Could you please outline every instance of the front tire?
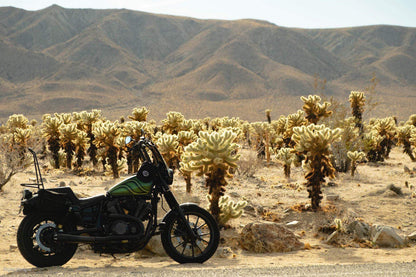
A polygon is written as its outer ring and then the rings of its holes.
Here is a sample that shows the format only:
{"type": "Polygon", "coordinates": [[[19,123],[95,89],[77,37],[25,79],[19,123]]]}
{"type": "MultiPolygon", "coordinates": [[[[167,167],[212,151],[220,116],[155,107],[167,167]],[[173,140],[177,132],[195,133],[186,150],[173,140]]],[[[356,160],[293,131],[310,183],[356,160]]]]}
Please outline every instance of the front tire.
{"type": "Polygon", "coordinates": [[[59,266],[65,264],[72,258],[75,253],[77,248],[77,244],[70,244],[55,242],[54,236],[58,230],[69,231],[74,230],[75,226],[69,222],[62,222],[62,216],[50,214],[34,214],[36,213],[28,215],[24,218],[19,226],[17,233],[17,245],[22,255],[28,262],[37,267],[59,266]]]}
{"type": "Polygon", "coordinates": [[[166,252],[171,258],[180,263],[202,263],[212,257],[218,246],[220,238],[220,234],[218,226],[211,214],[205,210],[195,205],[182,205],[180,207],[183,211],[187,223],[196,235],[196,239],[194,242],[186,232],[183,220],[179,217],[178,213],[172,213],[168,215],[165,221],[165,228],[161,234],[161,238],[162,244],[166,252]]]}

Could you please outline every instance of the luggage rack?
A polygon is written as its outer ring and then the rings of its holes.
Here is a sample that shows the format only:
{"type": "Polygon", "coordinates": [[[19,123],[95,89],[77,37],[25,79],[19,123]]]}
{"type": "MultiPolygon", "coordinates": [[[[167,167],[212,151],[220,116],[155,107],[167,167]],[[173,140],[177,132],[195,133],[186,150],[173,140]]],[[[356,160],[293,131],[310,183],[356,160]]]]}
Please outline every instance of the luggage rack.
{"type": "Polygon", "coordinates": [[[44,189],[44,186],[42,177],[39,164],[36,153],[30,148],[28,148],[29,151],[33,156],[34,163],[36,176],[36,183],[27,183],[21,184],[21,186],[35,188],[40,189],[44,189]]]}

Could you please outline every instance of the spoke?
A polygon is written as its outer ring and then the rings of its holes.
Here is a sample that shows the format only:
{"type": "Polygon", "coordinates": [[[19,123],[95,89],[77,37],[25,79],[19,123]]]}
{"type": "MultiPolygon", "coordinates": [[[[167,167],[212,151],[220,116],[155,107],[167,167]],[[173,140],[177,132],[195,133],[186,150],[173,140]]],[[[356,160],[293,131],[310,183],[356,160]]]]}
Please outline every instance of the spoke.
{"type": "Polygon", "coordinates": [[[197,230],[198,230],[205,226],[206,225],[207,225],[206,221],[205,223],[198,227],[197,230]]]}
{"type": "Polygon", "coordinates": [[[200,238],[200,240],[208,244],[209,244],[209,241],[207,241],[204,239],[200,238]]]}
{"type": "Polygon", "coordinates": [[[200,251],[202,254],[203,252],[202,250],[197,243],[195,243],[196,246],[200,251]]]}
{"type": "Polygon", "coordinates": [[[181,255],[185,255],[184,254],[186,247],[187,244],[186,241],[182,251],[181,255]]]}
{"type": "Polygon", "coordinates": [[[194,243],[191,243],[192,253],[192,257],[195,257],[194,250],[194,243]]]}
{"type": "Polygon", "coordinates": [[[195,226],[198,226],[198,222],[200,218],[198,215],[196,222],[195,221],[195,226]]]}
{"type": "Polygon", "coordinates": [[[198,236],[200,237],[210,235],[210,233],[204,233],[206,234],[203,233],[198,236]]]}
{"type": "Polygon", "coordinates": [[[176,246],[173,247],[176,249],[180,246],[185,244],[186,245],[187,244],[186,241],[184,241],[180,243],[176,246]]]}

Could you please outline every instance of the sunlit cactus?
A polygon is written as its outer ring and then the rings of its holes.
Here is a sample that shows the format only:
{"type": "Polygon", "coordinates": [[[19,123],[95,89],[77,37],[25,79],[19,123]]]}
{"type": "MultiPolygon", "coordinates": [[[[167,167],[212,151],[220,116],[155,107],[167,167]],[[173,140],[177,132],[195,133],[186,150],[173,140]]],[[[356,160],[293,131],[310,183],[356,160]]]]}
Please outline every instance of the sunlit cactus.
{"type": "Polygon", "coordinates": [[[134,108],[132,112],[132,115],[128,117],[132,120],[142,122],[147,121],[147,117],[149,112],[147,108],[146,107],[143,107],[139,108],[134,108]]]}
{"type": "Polygon", "coordinates": [[[98,161],[96,156],[97,154],[97,148],[95,144],[94,143],[95,137],[92,131],[93,129],[93,124],[102,120],[103,120],[103,118],[101,114],[101,110],[98,110],[94,109],[90,112],[88,112],[84,111],[80,113],[81,117],[80,121],[82,125],[81,131],[82,130],[87,133],[87,137],[89,138],[89,146],[87,150],[87,152],[90,158],[90,160],[93,164],[93,166],[96,166],[97,162],[98,161]]]}
{"type": "Polygon", "coordinates": [[[72,114],[70,113],[55,113],[54,116],[58,118],[59,118],[63,125],[64,124],[70,124],[72,121],[72,114]]]}
{"type": "Polygon", "coordinates": [[[276,158],[283,164],[284,168],[284,173],[286,178],[290,178],[291,169],[291,165],[294,161],[296,159],[296,155],[293,153],[291,148],[282,148],[276,151],[276,158]]]}
{"type": "MultiPolygon", "coordinates": [[[[220,226],[225,226],[227,222],[231,219],[238,218],[243,214],[244,208],[247,204],[247,201],[239,201],[236,203],[232,200],[231,200],[229,196],[225,195],[220,197],[219,202],[220,213],[219,218],[219,222],[218,222],[220,226]]],[[[212,199],[211,195],[207,195],[207,199],[211,202],[211,198],[212,199]]]]}
{"type": "Polygon", "coordinates": [[[177,134],[181,129],[181,125],[182,123],[185,119],[183,115],[181,113],[177,112],[169,112],[166,114],[167,118],[163,120],[162,119],[163,124],[162,128],[164,132],[168,133],[169,134],[177,134]]]}
{"type": "Polygon", "coordinates": [[[107,164],[111,166],[112,171],[114,179],[119,177],[119,169],[117,163],[117,156],[119,148],[118,139],[120,134],[120,130],[119,126],[118,121],[114,123],[110,121],[106,121],[104,122],[98,122],[93,124],[93,133],[95,137],[95,143],[98,148],[102,148],[104,150],[105,160],[107,164]]]}
{"type": "Polygon", "coordinates": [[[17,128],[23,129],[27,129],[28,127],[29,120],[23,115],[21,114],[14,114],[10,116],[9,117],[6,123],[6,126],[9,131],[12,132],[17,128]]]}
{"type": "Polygon", "coordinates": [[[351,176],[354,176],[357,166],[357,162],[363,161],[365,157],[365,153],[360,151],[348,151],[347,153],[348,157],[351,161],[351,176]]]}
{"type": "MultiPolygon", "coordinates": [[[[293,130],[295,127],[299,127],[307,124],[307,120],[305,118],[305,114],[303,111],[299,110],[295,113],[287,115],[286,122],[286,126],[284,131],[282,135],[283,140],[287,148],[288,147],[292,147],[294,146],[294,142],[292,140],[293,130]]],[[[283,122],[283,118],[278,120],[282,120],[281,125],[283,122]]]]}
{"type": "Polygon", "coordinates": [[[363,128],[362,117],[364,110],[365,100],[365,96],[363,92],[357,91],[351,91],[351,92],[349,96],[349,102],[351,103],[352,113],[352,114],[355,119],[355,126],[359,128],[361,135],[363,132],[363,128]]]}
{"type": "Polygon", "coordinates": [[[295,127],[293,130],[294,133],[292,138],[295,143],[294,150],[300,154],[304,154],[306,158],[304,162],[309,170],[306,173],[305,177],[307,181],[307,186],[309,194],[309,198],[311,198],[311,205],[313,210],[318,211],[322,197],[321,194],[321,184],[325,181],[325,177],[334,178],[335,170],[331,162],[330,155],[330,144],[334,141],[338,140],[341,134],[341,129],[337,129],[333,130],[322,125],[311,124],[307,126],[295,127]]]}
{"type": "Polygon", "coordinates": [[[391,149],[394,144],[394,142],[397,130],[395,120],[392,116],[387,118],[381,119],[376,120],[375,125],[374,123],[373,129],[377,132],[379,136],[383,137],[383,139],[380,143],[381,149],[381,154],[385,160],[389,157],[389,156],[391,149]]]}
{"type": "Polygon", "coordinates": [[[183,131],[191,131],[193,128],[194,121],[192,120],[187,120],[185,119],[180,123],[179,130],[178,132],[183,131]]]}
{"type": "Polygon", "coordinates": [[[77,135],[74,141],[75,150],[76,160],[76,166],[77,168],[81,168],[83,162],[86,154],[86,150],[88,146],[88,141],[89,141],[87,133],[86,133],[83,131],[79,131],[78,130],[77,135]]]}
{"type": "Polygon", "coordinates": [[[60,139],[60,126],[62,125],[62,121],[57,117],[52,117],[48,114],[43,115],[43,121],[42,126],[43,136],[47,139],[48,147],[48,148],[52,155],[54,169],[55,168],[59,169],[60,165],[59,161],[60,139]]]}
{"type": "Polygon", "coordinates": [[[301,95],[301,99],[304,103],[303,107],[302,107],[306,114],[305,118],[309,121],[307,122],[315,124],[323,117],[327,117],[331,115],[333,111],[328,111],[328,108],[331,104],[328,102],[320,103],[321,99],[318,95],[309,95],[307,98],[301,95]]]}
{"type": "Polygon", "coordinates": [[[156,144],[158,148],[166,162],[169,168],[175,169],[179,167],[179,155],[178,148],[179,144],[177,135],[165,134],[164,134],[157,140],[156,144]]]}
{"type": "Polygon", "coordinates": [[[234,141],[237,135],[230,131],[225,131],[223,132],[200,132],[198,140],[187,146],[182,157],[181,168],[186,171],[190,172],[195,171],[199,173],[199,175],[205,175],[206,179],[206,185],[209,189],[209,194],[211,195],[210,206],[210,211],[217,221],[218,223],[220,213],[219,202],[219,198],[224,195],[225,187],[227,184],[226,177],[231,178],[230,169],[238,167],[236,163],[240,156],[236,153],[239,147],[234,141]]]}
{"type": "MultiPolygon", "coordinates": [[[[122,133],[123,139],[128,136],[130,136],[133,140],[138,141],[144,134],[143,132],[147,133],[151,133],[151,128],[149,123],[142,121],[130,121],[123,124],[122,125],[122,133]]],[[[127,159],[128,173],[130,174],[138,171],[139,165],[139,154],[137,150],[138,149],[133,149],[127,153],[127,159]]]]}
{"type": "Polygon", "coordinates": [[[412,114],[411,116],[410,114],[408,121],[405,123],[408,125],[412,125],[416,127],[416,114],[412,114]]]}
{"type": "Polygon", "coordinates": [[[403,152],[409,156],[413,163],[414,162],[416,161],[415,155],[414,157],[413,153],[412,146],[410,141],[412,134],[416,132],[416,127],[412,125],[403,125],[405,126],[398,127],[397,132],[398,145],[403,145],[403,152]]]}
{"type": "Polygon", "coordinates": [[[74,154],[75,150],[75,139],[77,138],[79,130],[78,131],[76,124],[74,123],[70,123],[72,124],[62,124],[59,129],[60,133],[60,143],[66,154],[66,166],[68,169],[72,169],[72,158],[74,154]]]}
{"type": "MultiPolygon", "coordinates": [[[[191,143],[197,140],[198,136],[192,131],[180,131],[178,134],[178,140],[179,144],[178,151],[180,159],[181,159],[185,147],[191,143]]],[[[181,171],[186,183],[186,191],[187,193],[191,193],[192,184],[191,181],[192,177],[191,176],[191,172],[182,170],[181,171]]]]}

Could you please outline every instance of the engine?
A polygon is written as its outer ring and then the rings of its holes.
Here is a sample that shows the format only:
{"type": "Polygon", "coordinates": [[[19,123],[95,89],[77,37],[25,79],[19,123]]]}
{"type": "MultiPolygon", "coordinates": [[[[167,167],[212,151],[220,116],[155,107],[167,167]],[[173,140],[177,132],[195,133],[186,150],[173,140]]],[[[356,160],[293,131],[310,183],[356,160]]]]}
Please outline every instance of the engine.
{"type": "Polygon", "coordinates": [[[115,198],[110,201],[106,205],[107,216],[106,232],[110,235],[122,236],[123,235],[137,235],[144,234],[144,226],[143,221],[148,220],[151,215],[151,205],[143,199],[138,199],[134,197],[129,197],[121,197],[115,198]]]}

